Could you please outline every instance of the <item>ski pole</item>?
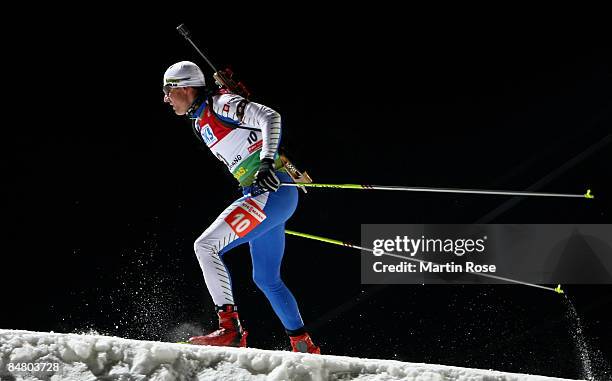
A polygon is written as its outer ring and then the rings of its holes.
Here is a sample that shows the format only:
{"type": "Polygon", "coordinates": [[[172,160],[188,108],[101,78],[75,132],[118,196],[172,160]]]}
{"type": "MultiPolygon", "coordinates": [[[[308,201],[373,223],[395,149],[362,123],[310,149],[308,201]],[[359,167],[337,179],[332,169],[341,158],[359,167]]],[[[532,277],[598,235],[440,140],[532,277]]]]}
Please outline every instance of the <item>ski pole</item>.
{"type": "MultiPolygon", "coordinates": [[[[351,248],[371,252],[375,251],[372,249],[359,246],[346,242],[309,234],[289,230],[285,230],[286,234],[292,235],[300,237],[324,242],[351,248]]],[[[536,284],[521,281],[489,274],[467,271],[467,273],[495,279],[523,285],[547,290],[556,292],[560,294],[564,293],[559,284],[556,288],[543,286],[536,284]]],[[[403,260],[409,260],[426,264],[431,263],[439,265],[438,263],[418,259],[395,254],[384,252],[382,254],[402,259],[403,260]]]]}
{"type": "Polygon", "coordinates": [[[540,196],[557,197],[594,199],[589,188],[585,194],[570,194],[515,191],[482,190],[474,189],[444,188],[415,187],[393,186],[370,185],[352,184],[333,184],[311,183],[281,183],[281,186],[306,187],[323,188],[349,189],[372,190],[412,191],[421,192],[452,193],[485,194],[501,195],[520,196],[540,196]]]}

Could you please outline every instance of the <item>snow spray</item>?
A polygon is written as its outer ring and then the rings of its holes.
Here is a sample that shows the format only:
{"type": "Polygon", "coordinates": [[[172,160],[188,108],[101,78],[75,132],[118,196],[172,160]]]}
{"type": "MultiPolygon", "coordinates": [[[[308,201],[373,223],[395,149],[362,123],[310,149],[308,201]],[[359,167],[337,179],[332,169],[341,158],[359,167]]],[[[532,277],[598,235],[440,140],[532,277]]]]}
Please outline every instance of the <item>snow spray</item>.
{"type": "Polygon", "coordinates": [[[581,321],[577,311],[573,304],[566,294],[563,294],[563,299],[567,309],[566,319],[569,323],[570,332],[577,352],[579,362],[581,366],[580,373],[580,377],[589,381],[612,381],[612,375],[609,364],[600,352],[589,345],[586,339],[581,321]]]}

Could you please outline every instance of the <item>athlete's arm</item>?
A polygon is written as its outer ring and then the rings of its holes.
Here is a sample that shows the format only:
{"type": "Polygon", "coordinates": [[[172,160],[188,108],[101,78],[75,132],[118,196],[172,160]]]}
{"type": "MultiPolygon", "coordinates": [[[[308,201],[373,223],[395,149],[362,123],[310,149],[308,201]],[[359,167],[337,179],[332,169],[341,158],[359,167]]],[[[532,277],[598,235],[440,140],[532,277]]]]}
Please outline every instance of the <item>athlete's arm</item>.
{"type": "Polygon", "coordinates": [[[281,117],[279,113],[272,109],[262,104],[247,101],[240,96],[233,94],[224,94],[213,97],[214,104],[213,109],[217,114],[231,119],[247,127],[253,127],[261,129],[263,143],[260,155],[260,159],[273,159],[279,145],[281,133],[281,117]]]}

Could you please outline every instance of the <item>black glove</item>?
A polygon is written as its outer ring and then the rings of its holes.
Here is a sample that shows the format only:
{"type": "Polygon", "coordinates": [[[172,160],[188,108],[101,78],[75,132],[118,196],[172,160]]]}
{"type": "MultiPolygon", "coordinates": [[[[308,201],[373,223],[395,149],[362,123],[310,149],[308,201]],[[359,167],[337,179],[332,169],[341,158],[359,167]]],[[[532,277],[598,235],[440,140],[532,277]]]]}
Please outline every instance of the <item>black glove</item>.
{"type": "Polygon", "coordinates": [[[260,188],[266,191],[270,191],[274,192],[278,190],[280,186],[281,182],[276,175],[274,169],[274,160],[272,159],[266,158],[261,160],[260,166],[258,170],[255,175],[255,184],[260,188]]]}

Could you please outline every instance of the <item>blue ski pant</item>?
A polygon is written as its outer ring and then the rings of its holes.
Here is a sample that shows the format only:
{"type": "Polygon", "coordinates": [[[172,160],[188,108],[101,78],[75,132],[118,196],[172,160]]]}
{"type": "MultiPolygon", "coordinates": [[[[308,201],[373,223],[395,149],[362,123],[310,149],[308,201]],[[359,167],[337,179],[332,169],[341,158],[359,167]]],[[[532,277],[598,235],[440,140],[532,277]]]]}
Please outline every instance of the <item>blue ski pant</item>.
{"type": "MultiPolygon", "coordinates": [[[[245,195],[234,202],[220,214],[210,227],[195,241],[194,248],[208,288],[215,305],[235,304],[232,289],[231,277],[223,260],[224,254],[235,247],[248,242],[250,247],[254,282],[263,292],[286,329],[295,330],[304,326],[295,298],[281,279],[280,271],[285,245],[285,223],[293,214],[298,204],[298,190],[294,187],[281,187],[277,192],[267,192],[252,198],[249,194],[251,188],[247,187],[242,189],[245,195]]],[[[292,182],[290,176],[283,172],[275,172],[282,182],[292,182]]]]}

